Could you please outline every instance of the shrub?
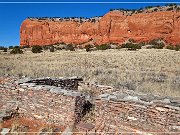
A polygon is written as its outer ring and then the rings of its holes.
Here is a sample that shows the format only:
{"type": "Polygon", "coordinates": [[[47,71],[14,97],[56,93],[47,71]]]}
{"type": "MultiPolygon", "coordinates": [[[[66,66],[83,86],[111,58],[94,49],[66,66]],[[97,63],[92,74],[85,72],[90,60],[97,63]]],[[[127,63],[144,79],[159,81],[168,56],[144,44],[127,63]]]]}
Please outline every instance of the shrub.
{"type": "Polygon", "coordinates": [[[116,43],[110,43],[110,48],[113,49],[118,49],[119,45],[116,43]]]}
{"type": "Polygon", "coordinates": [[[158,43],[159,39],[154,39],[150,41],[149,40],[148,44],[153,45],[159,44],[158,43]]]}
{"type": "Polygon", "coordinates": [[[154,7],[152,6],[149,6],[145,7],[145,9],[149,9],[154,7]]]}
{"type": "Polygon", "coordinates": [[[59,43],[62,45],[66,45],[66,43],[64,42],[59,43]]]}
{"type": "Polygon", "coordinates": [[[67,50],[74,51],[75,51],[75,49],[72,44],[68,44],[65,49],[67,50]]]}
{"type": "Polygon", "coordinates": [[[128,48],[128,50],[132,50],[141,49],[141,45],[137,44],[129,43],[125,43],[127,44],[123,44],[122,43],[121,48],[128,48]]]}
{"type": "Polygon", "coordinates": [[[179,11],[180,11],[180,7],[177,7],[176,10],[179,11]]]}
{"type": "Polygon", "coordinates": [[[106,44],[101,44],[103,45],[98,45],[96,46],[97,50],[102,50],[111,49],[110,45],[106,44]]]}
{"type": "Polygon", "coordinates": [[[20,48],[16,47],[14,47],[10,53],[11,54],[22,54],[23,52],[20,48]]]}
{"type": "Polygon", "coordinates": [[[32,52],[35,53],[41,53],[42,51],[42,47],[37,45],[36,46],[32,46],[32,52]]]}
{"type": "Polygon", "coordinates": [[[164,45],[165,46],[164,42],[160,39],[154,39],[150,41],[149,44],[152,45],[152,48],[159,49],[163,49],[164,45]]]}
{"type": "Polygon", "coordinates": [[[147,49],[151,49],[155,47],[152,45],[146,45],[145,48],[147,49]]]}
{"type": "Polygon", "coordinates": [[[54,52],[54,48],[56,48],[52,45],[44,45],[46,46],[42,46],[43,51],[44,50],[48,50],[49,48],[50,52],[54,52]]]}
{"type": "Polygon", "coordinates": [[[135,40],[130,38],[131,39],[128,39],[129,42],[134,43],[135,43],[135,40]]]}
{"type": "Polygon", "coordinates": [[[146,43],[144,42],[140,42],[139,44],[141,47],[146,45],[146,43]]]}
{"type": "Polygon", "coordinates": [[[67,45],[65,44],[67,43],[61,42],[59,43],[53,44],[58,46],[61,45],[67,45]]]}
{"type": "Polygon", "coordinates": [[[88,44],[90,45],[86,45],[85,48],[87,52],[91,51],[90,47],[91,49],[92,47],[92,45],[88,44]]]}
{"type": "Polygon", "coordinates": [[[2,51],[7,50],[7,48],[3,46],[0,46],[0,50],[4,50],[2,51]]]}
{"type": "Polygon", "coordinates": [[[13,46],[9,46],[9,49],[13,49],[14,47],[13,46]]]}
{"type": "Polygon", "coordinates": [[[159,10],[156,8],[155,7],[154,12],[157,12],[159,10]]]}
{"type": "Polygon", "coordinates": [[[166,10],[169,11],[173,10],[173,7],[170,7],[166,10]]]}
{"type": "Polygon", "coordinates": [[[20,48],[20,46],[15,46],[12,48],[20,48]]]}
{"type": "Polygon", "coordinates": [[[153,45],[153,48],[158,49],[163,49],[164,45],[165,47],[164,43],[159,43],[161,44],[153,45]]]}
{"type": "Polygon", "coordinates": [[[43,50],[48,50],[50,48],[47,46],[43,46],[43,48],[42,46],[43,50]]]}
{"type": "Polygon", "coordinates": [[[4,47],[3,52],[7,52],[7,48],[5,48],[4,47]]]}
{"type": "Polygon", "coordinates": [[[60,48],[62,47],[55,47],[56,50],[60,50],[65,49],[64,47],[60,48]]]}
{"type": "Polygon", "coordinates": [[[49,48],[50,52],[54,52],[55,50],[54,51],[54,46],[50,46],[49,48]]]}
{"type": "Polygon", "coordinates": [[[169,45],[165,48],[167,49],[174,50],[174,46],[173,45],[169,45]]]}
{"type": "Polygon", "coordinates": [[[180,45],[174,45],[176,46],[170,45],[169,45],[165,48],[172,50],[180,51],[180,45]]]}
{"type": "Polygon", "coordinates": [[[175,45],[175,49],[176,51],[180,51],[180,45],[175,45]]]}
{"type": "Polygon", "coordinates": [[[19,48],[25,49],[23,48],[30,48],[30,46],[28,45],[24,45],[19,48]]]}
{"type": "Polygon", "coordinates": [[[171,3],[169,4],[164,5],[167,6],[171,6],[169,7],[176,6],[178,5],[175,3],[171,3]]]}

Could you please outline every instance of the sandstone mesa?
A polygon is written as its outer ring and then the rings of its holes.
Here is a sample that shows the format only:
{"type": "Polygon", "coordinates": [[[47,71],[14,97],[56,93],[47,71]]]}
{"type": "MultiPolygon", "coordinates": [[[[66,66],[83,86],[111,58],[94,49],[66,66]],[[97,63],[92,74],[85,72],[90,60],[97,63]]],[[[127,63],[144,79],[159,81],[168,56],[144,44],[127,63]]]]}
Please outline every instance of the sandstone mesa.
{"type": "Polygon", "coordinates": [[[33,129],[39,135],[46,132],[50,133],[49,130],[42,130],[47,128],[48,125],[52,125],[50,132],[57,132],[54,128],[58,128],[62,133],[62,135],[67,131],[84,135],[108,133],[117,134],[125,133],[126,134],[145,134],[160,135],[170,134],[179,135],[180,127],[180,102],[179,98],[161,97],[156,95],[137,93],[131,90],[118,90],[110,86],[107,86],[84,82],[82,78],[77,77],[61,78],[48,78],[50,77],[33,79],[30,77],[23,77],[5,75],[0,77],[0,89],[2,101],[0,105],[0,121],[4,127],[2,131],[0,126],[0,134],[5,132],[11,134],[17,132],[27,132],[28,135],[33,129]],[[15,121],[16,127],[12,126],[5,124],[15,121]],[[94,91],[92,92],[87,92],[87,89],[94,91]],[[72,128],[72,131],[68,130],[72,128]]]}
{"type": "Polygon", "coordinates": [[[97,18],[93,21],[75,21],[75,19],[63,20],[53,19],[55,20],[45,19],[36,19],[28,18],[22,23],[20,31],[20,42],[21,46],[28,45],[32,46],[33,45],[51,45],[64,42],[65,43],[79,44],[88,43],[92,44],[97,45],[108,43],[116,43],[121,44],[129,39],[133,39],[137,42],[146,42],[155,39],[160,38],[170,44],[180,44],[180,12],[172,10],[173,11],[161,11],[146,13],[140,13],[128,15],[123,13],[122,11],[115,10],[109,12],[102,17],[97,18]]]}

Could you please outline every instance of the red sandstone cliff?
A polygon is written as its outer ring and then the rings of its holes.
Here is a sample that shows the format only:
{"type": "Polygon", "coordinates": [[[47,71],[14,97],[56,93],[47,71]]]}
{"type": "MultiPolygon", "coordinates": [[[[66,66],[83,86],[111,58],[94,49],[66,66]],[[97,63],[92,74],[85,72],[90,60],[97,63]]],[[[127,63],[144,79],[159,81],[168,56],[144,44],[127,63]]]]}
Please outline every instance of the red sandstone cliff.
{"type": "Polygon", "coordinates": [[[92,41],[96,44],[113,43],[121,43],[131,38],[139,42],[153,40],[151,39],[163,38],[167,43],[178,44],[180,43],[180,12],[174,11],[166,11],[147,13],[143,13],[133,14],[130,16],[125,15],[120,11],[111,11],[102,17],[99,21],[93,22],[86,22],[64,21],[57,21],[45,20],[27,19],[22,23],[20,31],[20,43],[23,47],[23,45],[47,45],[64,42],[65,43],[70,43],[79,44],[87,42],[92,41]]]}

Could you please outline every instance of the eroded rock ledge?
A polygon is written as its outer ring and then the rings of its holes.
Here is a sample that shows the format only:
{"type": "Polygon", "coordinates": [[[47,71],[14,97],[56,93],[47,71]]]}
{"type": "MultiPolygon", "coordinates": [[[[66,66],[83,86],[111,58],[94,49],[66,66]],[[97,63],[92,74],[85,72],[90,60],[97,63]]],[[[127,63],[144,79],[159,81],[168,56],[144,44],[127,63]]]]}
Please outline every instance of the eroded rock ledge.
{"type": "Polygon", "coordinates": [[[80,18],[28,18],[22,23],[20,31],[20,42],[21,46],[31,45],[29,46],[38,45],[51,45],[63,43],[70,44],[68,43],[80,45],[87,43],[97,45],[108,43],[122,44],[129,39],[133,39],[137,42],[146,42],[150,41],[154,39],[163,39],[168,44],[180,44],[180,32],[179,34],[180,28],[179,29],[180,21],[180,7],[176,5],[176,9],[173,5],[173,7],[159,7],[135,11],[114,10],[109,12],[102,17],[97,17],[88,19],[80,18]]]}
{"type": "Polygon", "coordinates": [[[109,132],[118,133],[124,131],[128,132],[129,131],[138,133],[142,132],[162,132],[178,134],[180,130],[180,98],[162,97],[138,93],[128,90],[117,90],[112,87],[86,83],[83,82],[81,78],[76,77],[66,78],[43,78],[33,79],[28,77],[0,76],[0,90],[1,94],[0,110],[1,114],[0,117],[1,122],[12,117],[21,117],[36,120],[41,120],[48,123],[59,125],[66,127],[73,127],[82,125],[82,119],[92,106],[95,106],[93,117],[95,121],[91,121],[91,125],[85,124],[90,126],[92,131],[97,133],[104,132],[109,132]]]}

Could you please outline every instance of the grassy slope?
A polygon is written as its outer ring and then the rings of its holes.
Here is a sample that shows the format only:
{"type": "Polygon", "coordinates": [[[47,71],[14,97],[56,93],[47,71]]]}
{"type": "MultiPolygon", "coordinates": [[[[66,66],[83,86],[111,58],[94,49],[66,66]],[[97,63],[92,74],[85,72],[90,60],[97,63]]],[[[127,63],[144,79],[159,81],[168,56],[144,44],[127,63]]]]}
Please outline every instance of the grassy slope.
{"type": "Polygon", "coordinates": [[[142,49],[138,51],[107,50],[105,51],[96,51],[92,52],[78,51],[74,52],[64,51],[49,52],[45,52],[38,54],[33,54],[30,52],[26,52],[23,54],[14,55],[6,54],[0,54],[0,76],[6,73],[13,74],[21,74],[36,77],[42,77],[47,76],[51,77],[70,76],[79,76],[83,77],[85,81],[92,82],[97,82],[100,84],[111,85],[117,88],[126,88],[131,89],[137,91],[146,92],[156,94],[174,96],[180,96],[180,52],[169,50],[164,49],[158,50],[152,49],[148,50],[142,49]]]}

